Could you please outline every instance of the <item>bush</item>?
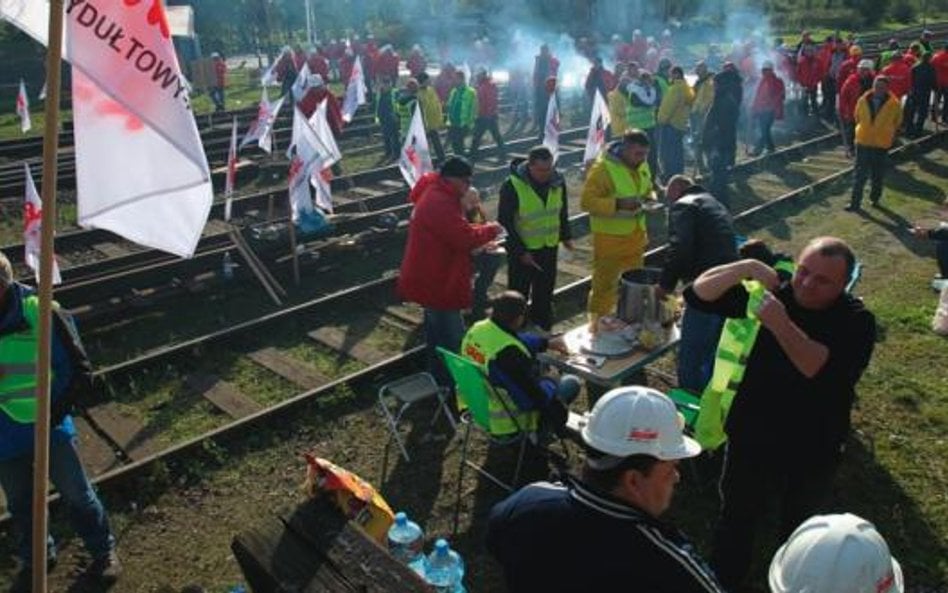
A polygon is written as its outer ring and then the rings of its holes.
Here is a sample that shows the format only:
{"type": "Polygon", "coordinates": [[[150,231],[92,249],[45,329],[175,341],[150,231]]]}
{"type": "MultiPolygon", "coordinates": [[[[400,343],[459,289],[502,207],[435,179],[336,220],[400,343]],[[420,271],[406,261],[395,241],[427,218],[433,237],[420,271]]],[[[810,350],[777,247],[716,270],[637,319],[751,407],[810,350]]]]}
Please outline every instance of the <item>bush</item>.
{"type": "Polygon", "coordinates": [[[906,24],[914,22],[916,18],[916,7],[908,0],[897,0],[892,8],[891,15],[898,22],[906,24]]]}
{"type": "Polygon", "coordinates": [[[771,15],[771,27],[778,31],[798,31],[804,29],[824,29],[848,31],[860,28],[865,18],[855,9],[839,8],[841,9],[815,9],[803,12],[799,11],[775,14],[771,15]]]}

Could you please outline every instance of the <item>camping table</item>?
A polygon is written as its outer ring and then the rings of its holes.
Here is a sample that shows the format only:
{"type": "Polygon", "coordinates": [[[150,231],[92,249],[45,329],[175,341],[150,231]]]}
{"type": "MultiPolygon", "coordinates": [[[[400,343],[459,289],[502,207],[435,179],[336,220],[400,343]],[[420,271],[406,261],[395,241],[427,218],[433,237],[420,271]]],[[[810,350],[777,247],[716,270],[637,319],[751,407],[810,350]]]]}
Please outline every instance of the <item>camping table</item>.
{"type": "Polygon", "coordinates": [[[580,345],[588,334],[588,323],[583,324],[565,333],[563,337],[570,355],[566,355],[550,350],[537,356],[541,362],[554,366],[563,371],[577,375],[589,382],[607,389],[617,386],[626,378],[640,371],[647,365],[663,355],[676,345],[680,337],[680,330],[675,324],[668,328],[662,328],[665,333],[663,341],[651,351],[637,347],[627,354],[621,356],[607,357],[604,364],[598,368],[589,361],[589,355],[581,351],[580,345]]]}

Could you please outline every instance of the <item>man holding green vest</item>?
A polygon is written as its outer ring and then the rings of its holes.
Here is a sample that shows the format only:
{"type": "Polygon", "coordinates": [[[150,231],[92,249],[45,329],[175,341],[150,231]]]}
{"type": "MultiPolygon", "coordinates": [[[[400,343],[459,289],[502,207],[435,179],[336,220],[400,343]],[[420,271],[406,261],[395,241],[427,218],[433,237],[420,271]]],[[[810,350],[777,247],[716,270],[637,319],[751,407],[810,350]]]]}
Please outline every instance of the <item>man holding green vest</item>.
{"type": "MultiPolygon", "coordinates": [[[[39,301],[32,289],[15,282],[10,261],[0,252],[0,481],[11,517],[14,542],[21,565],[10,591],[27,591],[31,590],[32,552],[31,546],[34,437],[36,414],[36,360],[38,347],[39,301]]],[[[58,413],[76,375],[68,347],[62,336],[70,330],[62,326],[61,320],[54,314],[52,342],[52,367],[51,398],[53,413],[50,441],[50,479],[66,504],[73,527],[83,541],[93,560],[85,573],[94,579],[114,580],[122,570],[115,552],[115,542],[103,507],[84,472],[77,452],[75,427],[70,414],[58,413]]],[[[48,564],[55,564],[55,549],[53,539],[48,537],[48,564]]]]}
{"type": "Polygon", "coordinates": [[[530,151],[526,160],[520,158],[512,160],[510,177],[501,185],[497,219],[504,227],[508,234],[505,246],[508,254],[508,287],[530,299],[530,320],[538,327],[546,331],[552,328],[553,319],[552,300],[556,277],[558,245],[562,242],[565,247],[572,249],[571,233],[568,220],[567,193],[565,179],[555,170],[552,152],[546,146],[538,146],[530,151]]]}
{"type": "Polygon", "coordinates": [[[850,413],[855,397],[855,387],[873,352],[876,330],[874,315],[845,290],[857,262],[847,243],[829,236],[812,240],[799,254],[792,280],[783,284],[776,269],[762,262],[747,259],[709,269],[684,292],[688,306],[732,318],[755,317],[760,324],[747,335],[736,337],[736,362],[745,366],[725,426],[728,440],[720,489],[722,499],[721,512],[713,542],[712,566],[726,590],[740,590],[752,562],[756,534],[771,505],[780,507],[779,541],[787,538],[803,520],[821,511],[827,497],[850,430],[850,413]]]}
{"type": "Polygon", "coordinates": [[[645,203],[656,200],[651,171],[647,162],[650,144],[648,135],[640,129],[633,129],[626,132],[621,139],[611,143],[590,169],[582,191],[581,208],[590,214],[590,224],[593,237],[593,266],[591,288],[588,303],[591,332],[598,331],[600,317],[616,313],[619,278],[624,271],[644,267],[644,250],[648,243],[645,203]]]}
{"type": "Polygon", "coordinates": [[[577,376],[564,375],[558,380],[540,374],[535,354],[550,349],[566,352],[565,344],[561,337],[549,339],[519,332],[526,319],[527,299],[517,291],[506,291],[494,300],[490,318],[477,322],[468,330],[461,343],[461,355],[474,361],[484,368],[499,400],[490,400],[490,433],[495,436],[510,435],[521,430],[531,432],[539,429],[542,418],[544,426],[555,430],[566,424],[569,404],[578,396],[581,385],[577,376]]]}

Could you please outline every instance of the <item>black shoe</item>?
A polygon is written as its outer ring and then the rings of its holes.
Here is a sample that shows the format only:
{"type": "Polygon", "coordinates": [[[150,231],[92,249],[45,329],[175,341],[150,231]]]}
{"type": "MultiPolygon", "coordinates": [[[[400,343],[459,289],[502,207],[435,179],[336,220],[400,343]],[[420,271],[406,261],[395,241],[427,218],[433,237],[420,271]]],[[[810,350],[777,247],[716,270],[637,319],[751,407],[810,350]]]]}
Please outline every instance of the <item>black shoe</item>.
{"type": "Polygon", "coordinates": [[[115,550],[111,551],[94,559],[86,571],[86,576],[105,582],[113,582],[118,579],[122,572],[122,566],[115,550]]]}
{"type": "Polygon", "coordinates": [[[862,209],[858,206],[853,204],[849,204],[843,209],[850,212],[854,212],[862,209]]]}
{"type": "Polygon", "coordinates": [[[875,200],[871,200],[871,203],[874,208],[878,208],[881,207],[880,204],[880,200],[878,199],[873,199],[875,200]]]}

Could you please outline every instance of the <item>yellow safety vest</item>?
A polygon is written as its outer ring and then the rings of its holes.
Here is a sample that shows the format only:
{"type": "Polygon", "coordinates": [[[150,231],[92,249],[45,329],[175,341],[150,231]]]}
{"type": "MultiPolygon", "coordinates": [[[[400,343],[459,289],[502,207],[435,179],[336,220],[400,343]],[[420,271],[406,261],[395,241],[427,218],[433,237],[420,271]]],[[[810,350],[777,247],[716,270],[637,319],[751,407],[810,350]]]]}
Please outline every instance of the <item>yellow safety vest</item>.
{"type": "Polygon", "coordinates": [[[559,241],[560,231],[560,223],[559,216],[563,201],[563,188],[558,186],[549,188],[547,199],[545,204],[530,184],[512,174],[509,178],[518,198],[518,212],[515,224],[517,232],[527,249],[534,250],[546,247],[556,247],[559,241]]]}
{"type": "MultiPolygon", "coordinates": [[[[463,338],[461,346],[461,355],[475,362],[483,368],[485,375],[489,375],[489,365],[501,351],[510,346],[518,348],[528,356],[532,356],[524,344],[489,319],[484,319],[474,324],[463,338]]],[[[504,388],[492,384],[495,397],[491,397],[488,403],[489,423],[489,432],[493,435],[500,436],[513,434],[520,431],[529,432],[536,431],[539,424],[539,411],[521,411],[504,388]]],[[[463,407],[460,401],[458,407],[463,407]]]]}
{"type": "MultiPolygon", "coordinates": [[[[755,344],[761,326],[756,314],[762,302],[765,291],[764,286],[757,281],[742,281],[748,293],[748,299],[745,318],[728,318],[722,329],[717,350],[711,379],[701,395],[701,407],[695,423],[695,437],[704,449],[716,449],[726,441],[727,437],[724,431],[724,425],[735,395],[745,375],[747,360],[755,344]]],[[[776,269],[792,273],[795,267],[793,261],[781,260],[775,265],[776,269]]]]}
{"type": "Polygon", "coordinates": [[[27,327],[20,331],[3,336],[0,340],[0,409],[15,422],[25,424],[35,423],[37,407],[36,399],[38,333],[39,325],[39,298],[33,294],[22,300],[22,310],[27,327]]]}
{"type": "MultiPolygon", "coordinates": [[[[615,198],[639,197],[643,200],[653,199],[651,192],[652,188],[651,174],[648,164],[644,162],[638,166],[638,179],[633,178],[631,171],[625,165],[606,155],[599,155],[614,186],[615,198]]],[[[612,216],[596,216],[590,215],[590,224],[592,232],[613,235],[630,235],[637,231],[644,233],[648,230],[644,212],[640,211],[633,216],[621,216],[618,211],[612,216]]]]}

